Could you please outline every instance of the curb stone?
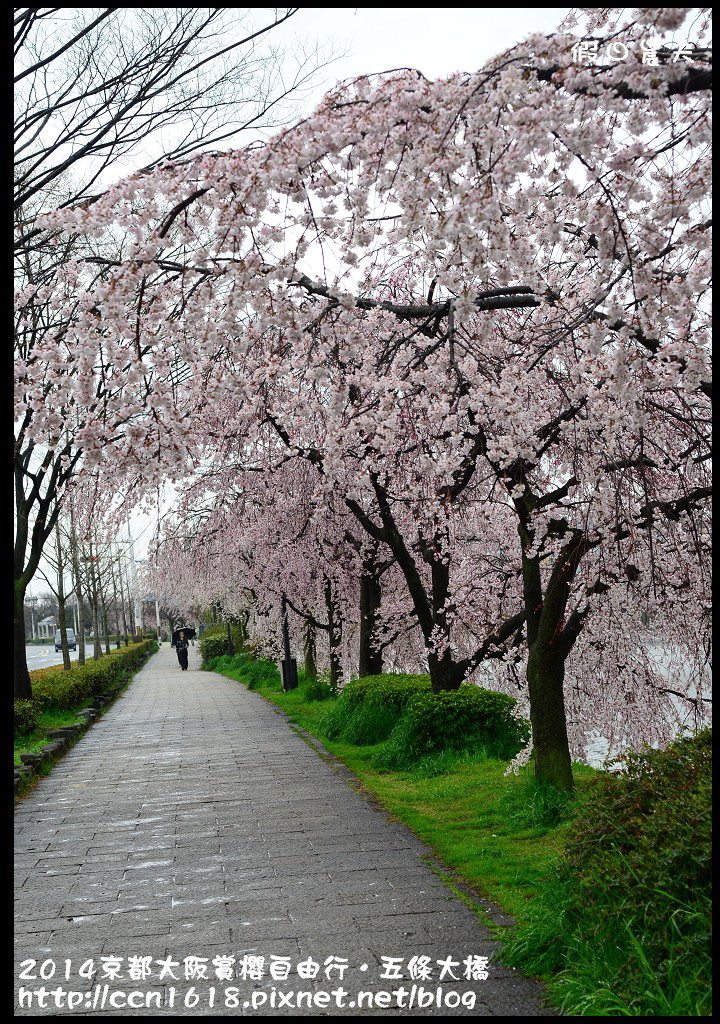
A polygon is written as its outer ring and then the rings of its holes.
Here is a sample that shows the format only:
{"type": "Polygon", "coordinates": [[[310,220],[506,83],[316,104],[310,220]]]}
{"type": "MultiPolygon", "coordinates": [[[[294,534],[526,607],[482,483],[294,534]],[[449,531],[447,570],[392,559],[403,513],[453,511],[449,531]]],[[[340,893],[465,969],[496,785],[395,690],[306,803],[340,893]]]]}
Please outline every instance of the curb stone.
{"type": "Polygon", "coordinates": [[[141,664],[127,681],[93,698],[92,706],[79,710],[75,716],[83,720],[71,725],[48,731],[47,736],[50,741],[37,752],[28,754],[19,754],[22,766],[14,766],[14,796],[20,800],[30,786],[35,784],[44,773],[42,769],[57,763],[77,740],[83,735],[102,714],[105,709],[111,706],[124,691],[130,686],[137,671],[145,667],[141,664]]]}

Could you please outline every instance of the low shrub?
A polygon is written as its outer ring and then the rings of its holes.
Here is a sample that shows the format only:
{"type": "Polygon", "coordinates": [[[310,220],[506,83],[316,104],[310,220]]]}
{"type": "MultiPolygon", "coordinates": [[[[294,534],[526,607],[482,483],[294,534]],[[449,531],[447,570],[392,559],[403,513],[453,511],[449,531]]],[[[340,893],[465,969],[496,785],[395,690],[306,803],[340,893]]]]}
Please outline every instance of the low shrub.
{"type": "Polygon", "coordinates": [[[426,674],[383,673],[375,675],[364,676],[347,684],[341,692],[341,698],[350,711],[363,704],[381,705],[401,713],[411,697],[421,692],[430,691],[430,676],[426,674]]]}
{"type": "Polygon", "coordinates": [[[238,660],[243,658],[243,674],[247,682],[248,688],[252,690],[267,688],[277,689],[281,686],[280,674],[276,663],[267,659],[254,659],[249,655],[245,654],[238,656],[238,660]]]}
{"type": "MultiPolygon", "coordinates": [[[[213,658],[227,655],[227,625],[216,624],[205,629],[198,642],[204,668],[208,668],[208,662],[213,658]]],[[[247,653],[252,656],[257,653],[257,644],[249,643],[242,629],[239,624],[235,623],[231,625],[231,636],[235,653],[247,653]]]]}
{"type": "Polygon", "coordinates": [[[506,956],[510,965],[556,977],[553,986],[565,1015],[707,1015],[710,1011],[710,973],[711,733],[707,730],[694,737],[680,739],[661,751],[648,749],[619,758],[620,773],[599,777],[570,832],[566,850],[544,892],[531,909],[531,921],[508,942],[506,956]]]}
{"type": "Polygon", "coordinates": [[[328,682],[320,681],[310,681],[299,685],[302,698],[308,702],[324,701],[332,699],[337,696],[336,691],[328,682]]]}
{"type": "Polygon", "coordinates": [[[446,749],[461,750],[482,747],[498,758],[511,758],[526,744],[529,734],[529,725],[513,715],[517,702],[508,695],[464,683],[459,689],[451,691],[416,693],[407,701],[402,715],[383,749],[378,752],[375,763],[380,768],[401,768],[409,766],[429,754],[446,749]]]}
{"type": "Polygon", "coordinates": [[[212,659],[227,655],[227,633],[225,629],[221,630],[215,631],[206,630],[199,642],[199,646],[202,659],[203,665],[207,665],[212,659]]]}
{"type": "Polygon", "coordinates": [[[363,677],[346,685],[343,689],[337,702],[321,720],[319,728],[330,739],[337,739],[360,746],[377,744],[386,739],[397,725],[409,700],[418,694],[430,691],[430,677],[426,675],[386,674],[363,677]]]}
{"type": "Polygon", "coordinates": [[[41,713],[41,708],[35,701],[27,700],[14,700],[14,730],[16,734],[23,735],[29,734],[35,730],[39,724],[41,713]]]}
{"type": "Polygon", "coordinates": [[[222,654],[208,659],[205,665],[205,669],[228,675],[232,678],[242,682],[252,690],[263,688],[277,688],[280,684],[279,672],[276,664],[268,659],[256,659],[245,652],[233,655],[222,654]]]}
{"type": "Polygon", "coordinates": [[[551,830],[572,817],[576,809],[576,794],[559,789],[548,783],[531,776],[527,776],[503,794],[498,803],[499,810],[508,822],[522,828],[529,828],[551,830]]]}
{"type": "Polygon", "coordinates": [[[147,640],[128,647],[112,651],[104,655],[97,661],[91,659],[81,666],[76,664],[68,671],[56,667],[34,670],[30,674],[34,702],[41,709],[52,707],[70,709],[118,684],[143,663],[156,647],[155,641],[147,640]]]}

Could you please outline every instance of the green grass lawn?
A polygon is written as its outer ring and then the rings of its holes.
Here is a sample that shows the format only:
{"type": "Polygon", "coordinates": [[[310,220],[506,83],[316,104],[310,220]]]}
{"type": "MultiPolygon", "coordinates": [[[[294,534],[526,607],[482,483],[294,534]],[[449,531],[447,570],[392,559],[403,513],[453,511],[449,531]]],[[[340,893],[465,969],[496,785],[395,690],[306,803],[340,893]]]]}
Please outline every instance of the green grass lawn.
{"type": "Polygon", "coordinates": [[[575,791],[569,795],[537,782],[531,765],[506,776],[507,762],[488,755],[470,733],[463,733],[468,750],[439,750],[414,761],[422,747],[395,763],[413,764],[412,770],[384,770],[391,738],[370,747],[328,739],[323,722],[331,708],[329,727],[337,737],[338,712],[349,724],[346,734],[369,739],[388,734],[373,729],[375,705],[357,730],[353,711],[336,700],[309,700],[303,685],[287,694],[281,690],[274,665],[242,656],[214,661],[210,667],[252,687],[287,713],[290,719],[351,770],[360,787],[431,847],[440,863],[429,863],[502,941],[502,960],[524,972],[542,977],[562,1016],[702,1016],[711,1014],[709,779],[709,736],[702,734],[662,750],[634,755],[647,768],[612,774],[574,763],[575,791]],[[516,926],[500,925],[474,897],[488,898],[516,921],[516,926]]]}
{"type": "Polygon", "coordinates": [[[46,733],[52,730],[75,724],[81,721],[75,713],[79,708],[74,710],[48,709],[43,711],[38,724],[38,728],[31,733],[14,737],[14,762],[15,766],[21,765],[20,754],[29,753],[37,753],[51,741],[46,733]]]}
{"type": "MultiPolygon", "coordinates": [[[[430,846],[454,876],[479,895],[495,901],[503,911],[522,921],[527,904],[537,895],[550,868],[562,850],[567,826],[565,820],[555,823],[534,780],[531,766],[522,769],[519,775],[504,775],[508,763],[487,757],[482,751],[459,754],[444,754],[424,759],[412,772],[378,771],[371,762],[380,745],[361,747],[326,739],[320,727],[330,702],[303,700],[302,688],[284,693],[275,681],[255,690],[286,712],[292,721],[320,740],[325,748],[351,770],[363,787],[430,846]]],[[[598,773],[586,765],[574,764],[576,791],[572,804],[583,800],[589,781],[598,773]]],[[[230,667],[221,670],[225,675],[247,684],[248,673],[230,667]]]]}

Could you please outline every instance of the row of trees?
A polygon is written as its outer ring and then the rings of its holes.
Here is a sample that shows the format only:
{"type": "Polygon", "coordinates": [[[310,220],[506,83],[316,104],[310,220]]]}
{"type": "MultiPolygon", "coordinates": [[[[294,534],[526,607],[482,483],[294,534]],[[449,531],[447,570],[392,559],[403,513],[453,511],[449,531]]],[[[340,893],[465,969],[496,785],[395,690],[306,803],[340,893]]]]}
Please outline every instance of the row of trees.
{"type": "MultiPolygon", "coordinates": [[[[415,637],[436,691],[452,689],[490,663],[503,662],[501,677],[527,687],[538,774],[563,787],[572,786],[567,706],[585,722],[623,720],[624,738],[658,734],[678,714],[671,688],[637,651],[643,621],[697,668],[680,700],[700,717],[707,707],[703,666],[708,649],[710,424],[708,208],[709,109],[707,53],[688,63],[671,60],[667,49],[651,71],[633,55],[620,67],[576,66],[574,34],[529,38],[474,74],[431,83],[414,71],[357,80],[330,93],[315,114],[261,147],[176,161],[116,186],[96,201],[65,209],[39,222],[43,231],[91,239],[92,254],[63,263],[43,299],[62,314],[53,349],[80,369],[77,381],[45,364],[60,407],[73,408],[83,381],[103,381],[103,416],[81,424],[73,440],[98,465],[112,443],[139,496],[167,476],[179,483],[193,466],[197,472],[165,549],[177,566],[201,563],[210,588],[248,594],[259,611],[283,595],[307,626],[327,633],[330,669],[338,674],[342,609],[361,603],[376,656],[394,629],[415,637]],[[120,230],[123,251],[111,251],[120,230]]],[[[629,16],[602,9],[583,31],[630,38],[681,31],[686,11],[643,8],[629,16]]],[[[27,366],[20,411],[31,410],[33,441],[56,450],[63,425],[41,408],[46,383],[27,366]]]]}
{"type": "MultiPolygon", "coordinates": [[[[616,718],[620,693],[636,736],[677,715],[666,677],[634,651],[643,621],[693,668],[684,697],[693,713],[703,713],[709,617],[710,384],[708,334],[707,84],[668,64],[662,87],[640,67],[582,71],[571,66],[569,39],[519,46],[476,75],[433,84],[414,73],[348,84],[329,96],[316,114],[259,152],[208,158],[135,189],[136,220],[157,224],[113,277],[154,359],[151,302],[164,302],[176,352],[197,370],[183,409],[194,430],[198,458],[214,460],[220,493],[251,493],[264,523],[277,514],[284,543],[310,529],[296,522],[297,486],[285,502],[279,473],[298,462],[311,469],[307,497],[317,505],[333,496],[362,538],[360,556],[374,545],[397,567],[436,691],[455,688],[491,657],[522,666],[526,678],[538,773],[563,787],[571,785],[565,685],[588,696],[585,723],[616,718]],[[248,475],[267,478],[248,491],[248,475]]],[[[322,529],[311,542],[337,565],[350,565],[353,550],[336,511],[326,506],[340,532],[322,529]]],[[[675,26],[682,15],[644,11],[623,32],[675,26]]],[[[332,594],[332,576],[301,557],[317,590],[332,594]]],[[[247,528],[246,498],[230,511],[247,528]]],[[[327,613],[331,652],[340,637],[327,613]]],[[[102,232],[97,210],[82,221],[102,232]]],[[[275,570],[273,590],[285,592],[282,573],[275,570]]],[[[263,544],[263,566],[277,562],[263,544]]],[[[314,585],[298,588],[307,601],[314,585]]]]}
{"type": "MultiPolygon", "coordinates": [[[[75,628],[80,664],[85,660],[85,633],[87,628],[93,636],[93,658],[101,657],[101,636],[105,637],[106,651],[109,650],[110,632],[127,634],[134,631],[135,608],[138,600],[138,584],[135,565],[131,563],[132,546],[129,540],[122,542],[94,539],[88,534],[78,534],[74,515],[65,519],[61,517],[56,519],[52,544],[45,546],[38,574],[50,589],[41,607],[48,608],[48,602],[61,635],[65,669],[70,669],[67,635],[67,628],[75,628]]],[[[27,625],[30,608],[25,600],[25,620],[27,625]]]]}
{"type": "MultiPolygon", "coordinates": [[[[63,304],[57,302],[56,284],[70,260],[117,256],[124,248],[121,231],[99,246],[80,231],[65,235],[42,224],[44,214],[91,206],[117,178],[141,168],[145,173],[165,160],[181,160],[200,149],[268,133],[287,121],[306,87],[313,85],[328,56],[318,47],[296,44],[290,49],[274,42],[277,30],[297,14],[298,9],[93,9],[15,8],[14,13],[15,92],[14,177],[16,313],[15,329],[16,395],[14,466],[15,526],[14,563],[15,696],[29,696],[30,682],[25,661],[23,604],[27,588],[52,544],[56,521],[77,480],[97,469],[100,450],[107,449],[112,493],[122,489],[124,477],[121,453],[125,443],[134,444],[137,436],[124,433],[132,423],[156,424],[156,414],[145,404],[150,392],[142,374],[137,378],[130,359],[107,365],[64,341],[87,296],[102,279],[102,268],[78,289],[68,287],[63,304]]],[[[169,375],[176,384],[183,375],[176,365],[169,375]]],[[[95,511],[99,519],[110,502],[95,511]]]]}

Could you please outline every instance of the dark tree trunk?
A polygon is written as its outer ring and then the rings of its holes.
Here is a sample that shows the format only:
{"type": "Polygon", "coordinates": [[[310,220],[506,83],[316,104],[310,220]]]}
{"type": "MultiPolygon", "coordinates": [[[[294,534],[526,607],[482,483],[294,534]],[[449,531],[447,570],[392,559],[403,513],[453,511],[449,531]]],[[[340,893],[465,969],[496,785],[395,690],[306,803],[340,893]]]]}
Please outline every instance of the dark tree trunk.
{"type": "Polygon", "coordinates": [[[105,650],[106,654],[110,654],[110,647],[109,624],[107,604],[103,593],[101,602],[103,617],[103,626],[105,634],[105,650]]]}
{"type": "Polygon", "coordinates": [[[100,639],[99,602],[98,591],[98,587],[96,578],[92,553],[92,545],[90,545],[90,559],[89,563],[90,571],[90,592],[94,639],[93,650],[93,660],[100,660],[102,653],[100,639]]]}
{"type": "Polygon", "coordinates": [[[534,751],[535,776],[540,780],[548,782],[560,789],[569,791],[574,788],[567,731],[564,696],[565,659],[560,653],[554,652],[547,646],[538,643],[534,645],[529,654],[527,672],[534,751]]]}
{"type": "Polygon", "coordinates": [[[567,604],[572,582],[586,549],[586,541],[579,530],[568,531],[569,538],[556,558],[543,592],[539,557],[524,554],[533,538],[522,522],[519,529],[523,550],[523,582],[527,629],[528,655],[527,678],[534,751],[535,775],[539,779],[568,792],[574,788],[568,740],[564,698],[565,663],[579,632],[566,626],[567,604]]]}
{"type": "Polygon", "coordinates": [[[306,678],[313,681],[317,681],[316,646],[315,630],[312,624],[308,622],[305,627],[304,636],[304,673],[306,678]]]}
{"type": "Polygon", "coordinates": [[[330,665],[330,684],[333,688],[337,687],[342,679],[342,671],[340,650],[342,641],[342,620],[332,596],[332,590],[330,581],[326,576],[325,581],[325,600],[328,618],[329,655],[330,665]]]}
{"type": "Polygon", "coordinates": [[[69,648],[67,634],[66,600],[61,589],[58,595],[58,625],[61,636],[61,645],[63,657],[63,664],[64,670],[68,671],[72,669],[71,660],[69,654],[69,648]]]}
{"type": "Polygon", "coordinates": [[[431,688],[433,693],[457,690],[462,683],[465,673],[465,664],[456,663],[447,651],[440,659],[435,653],[428,654],[428,664],[431,681],[431,688]]]}
{"type": "Polygon", "coordinates": [[[32,699],[32,691],[26,656],[26,642],[24,612],[24,601],[26,589],[25,580],[22,578],[15,581],[14,608],[14,699],[32,699]]]}
{"type": "Polygon", "coordinates": [[[374,562],[366,562],[360,580],[360,629],[359,652],[359,677],[381,674],[383,670],[383,657],[382,650],[373,646],[374,634],[377,625],[381,603],[382,594],[380,581],[377,575],[374,562]]]}
{"type": "Polygon", "coordinates": [[[244,649],[248,641],[247,624],[249,620],[249,613],[246,611],[240,611],[237,621],[238,625],[238,635],[240,646],[244,649]]]}
{"type": "Polygon", "coordinates": [[[58,602],[58,624],[61,636],[61,645],[64,670],[70,671],[72,666],[69,651],[67,632],[66,600],[64,589],[64,565],[59,526],[59,522],[56,521],[55,528],[57,566],[58,602]]]}
{"type": "Polygon", "coordinates": [[[78,665],[84,665],[86,656],[85,646],[84,611],[84,603],[82,589],[80,564],[76,536],[73,522],[71,517],[71,554],[72,568],[78,612],[76,639],[78,650],[78,665]]]}

